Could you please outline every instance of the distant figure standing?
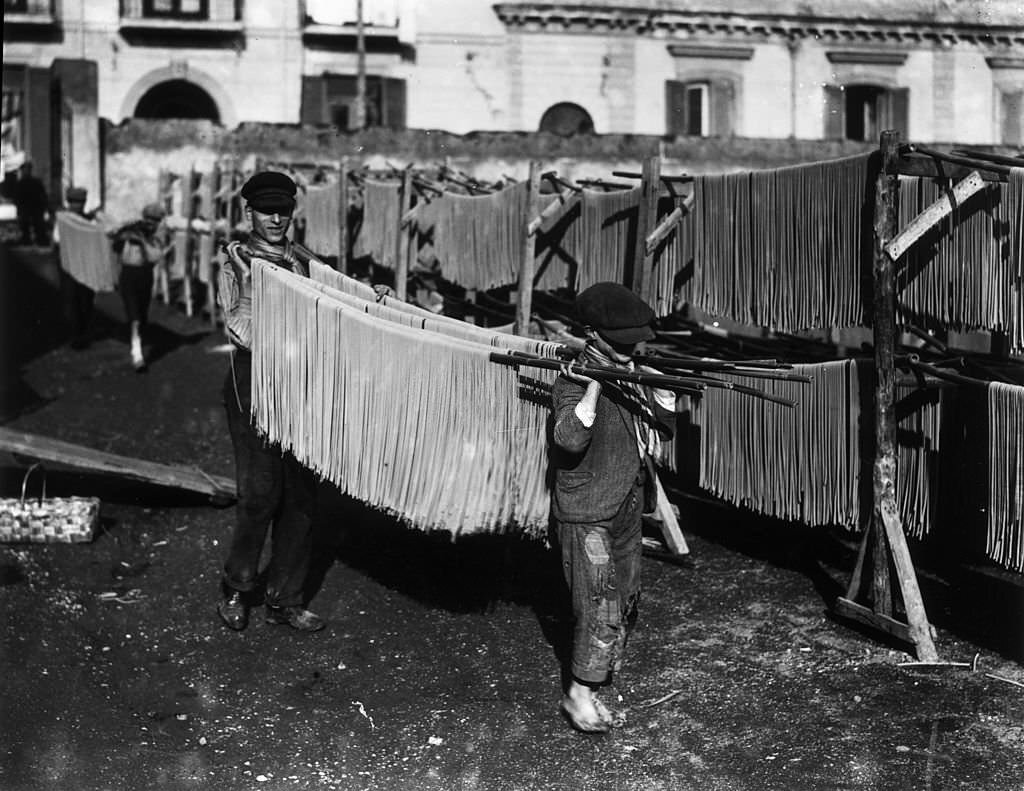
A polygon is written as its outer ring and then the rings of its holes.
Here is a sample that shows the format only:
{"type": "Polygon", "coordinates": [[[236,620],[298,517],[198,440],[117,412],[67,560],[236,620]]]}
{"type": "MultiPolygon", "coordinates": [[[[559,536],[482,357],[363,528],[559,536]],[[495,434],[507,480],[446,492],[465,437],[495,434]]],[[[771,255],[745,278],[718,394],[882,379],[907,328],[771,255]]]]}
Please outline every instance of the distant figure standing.
{"type": "Polygon", "coordinates": [[[169,245],[167,229],[163,223],[165,211],[161,204],[153,203],[144,207],[141,220],[122,227],[114,235],[114,251],[118,258],[121,268],[119,288],[127,320],[130,326],[130,356],[135,370],[141,372],[146,370],[146,362],[143,350],[143,335],[148,326],[148,317],[154,282],[154,266],[166,255],[169,245]]]}
{"type": "MultiPolygon", "coordinates": [[[[72,330],[71,347],[77,350],[86,348],[90,341],[89,335],[94,303],[95,292],[93,288],[77,279],[62,265],[60,271],[60,285],[66,313],[72,330]]],[[[65,194],[66,208],[56,211],[53,232],[53,240],[59,261],[61,255],[59,230],[67,215],[73,215],[91,222],[96,221],[96,212],[86,212],[85,207],[88,195],[86,188],[72,186],[68,188],[65,194]]],[[[104,266],[111,267],[113,262],[108,261],[96,262],[97,268],[104,266]]]]}
{"type": "Polygon", "coordinates": [[[46,188],[41,179],[34,175],[31,161],[26,160],[21,166],[15,188],[14,201],[16,205],[21,232],[21,244],[25,245],[34,244],[47,247],[50,242],[50,234],[48,224],[50,213],[49,198],[46,188]]]}

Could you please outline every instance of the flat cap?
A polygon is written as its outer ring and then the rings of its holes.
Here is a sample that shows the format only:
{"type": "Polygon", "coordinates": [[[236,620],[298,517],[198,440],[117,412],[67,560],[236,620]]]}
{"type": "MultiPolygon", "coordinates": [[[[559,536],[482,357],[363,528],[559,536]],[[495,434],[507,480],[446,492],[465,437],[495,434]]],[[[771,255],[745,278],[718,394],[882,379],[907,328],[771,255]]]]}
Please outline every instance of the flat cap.
{"type": "Polygon", "coordinates": [[[633,344],[654,338],[655,334],[651,325],[655,318],[654,310],[630,289],[614,282],[599,282],[579,293],[576,299],[577,316],[583,324],[597,331],[602,337],[614,343],[633,344]]]}
{"type": "Polygon", "coordinates": [[[250,206],[258,211],[272,212],[277,211],[289,213],[294,210],[297,188],[295,182],[289,177],[283,173],[272,171],[262,171],[249,178],[243,186],[240,193],[250,206]]]}
{"type": "Polygon", "coordinates": [[[145,206],[142,211],[142,217],[149,220],[158,221],[162,220],[166,215],[166,211],[162,205],[158,203],[150,203],[145,206]]]}
{"type": "Polygon", "coordinates": [[[86,201],[88,193],[86,188],[81,187],[71,186],[65,191],[65,198],[67,202],[82,202],[86,201]]]}

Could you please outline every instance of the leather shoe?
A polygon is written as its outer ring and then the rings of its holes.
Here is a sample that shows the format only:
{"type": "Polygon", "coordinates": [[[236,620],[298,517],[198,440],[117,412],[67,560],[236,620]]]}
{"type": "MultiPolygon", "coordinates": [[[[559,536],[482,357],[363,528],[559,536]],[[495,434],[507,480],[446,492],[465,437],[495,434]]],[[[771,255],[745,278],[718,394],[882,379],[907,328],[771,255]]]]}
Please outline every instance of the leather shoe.
{"type": "Polygon", "coordinates": [[[218,605],[217,610],[220,617],[227,627],[236,631],[241,631],[247,627],[249,615],[249,607],[240,591],[230,591],[218,605]]]}
{"type": "Polygon", "coordinates": [[[286,624],[299,631],[312,632],[318,631],[324,628],[326,623],[320,616],[300,606],[284,606],[266,605],[266,622],[272,624],[286,624]]]}

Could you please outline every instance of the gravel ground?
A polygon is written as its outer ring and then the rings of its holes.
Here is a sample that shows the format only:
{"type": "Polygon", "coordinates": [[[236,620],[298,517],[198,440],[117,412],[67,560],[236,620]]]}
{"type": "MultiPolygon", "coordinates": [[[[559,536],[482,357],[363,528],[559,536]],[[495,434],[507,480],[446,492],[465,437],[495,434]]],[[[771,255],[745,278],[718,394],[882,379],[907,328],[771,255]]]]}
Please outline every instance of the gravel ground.
{"type": "MultiPolygon", "coordinates": [[[[648,556],[643,565],[644,603],[626,669],[604,696],[627,722],[607,737],[577,735],[557,713],[567,628],[557,567],[541,544],[501,536],[452,541],[408,530],[323,486],[311,607],[330,621],[326,631],[308,636],[255,620],[243,634],[225,630],[215,616],[219,569],[233,514],[195,496],[54,467],[48,477],[49,494],[97,494],[103,501],[101,529],[93,543],[74,545],[0,544],[0,606],[6,614],[0,634],[0,787],[6,791],[144,789],[478,789],[489,791],[540,789],[670,789],[710,791],[853,789],[1024,789],[1024,595],[1019,576],[919,555],[921,583],[942,660],[972,664],[925,670],[899,666],[913,659],[898,646],[828,617],[828,603],[844,589],[857,548],[854,538],[774,523],[673,491],[695,564],[686,568],[648,556]]],[[[159,462],[193,464],[210,473],[232,475],[231,451],[219,395],[225,363],[219,334],[174,306],[155,305],[154,360],[144,376],[131,370],[116,295],[100,296],[96,342],[78,353],[65,346],[52,260],[44,251],[3,250],[3,414],[9,427],[159,462]]],[[[19,491],[24,461],[0,454],[3,495],[19,491]]]]}

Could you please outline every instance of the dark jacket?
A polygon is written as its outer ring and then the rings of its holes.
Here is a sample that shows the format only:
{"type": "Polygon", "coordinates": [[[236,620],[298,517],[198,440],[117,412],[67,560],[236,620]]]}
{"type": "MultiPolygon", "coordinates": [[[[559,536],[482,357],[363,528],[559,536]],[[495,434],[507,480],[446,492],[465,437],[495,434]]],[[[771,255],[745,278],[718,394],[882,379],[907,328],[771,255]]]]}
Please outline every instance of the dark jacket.
{"type": "MultiPolygon", "coordinates": [[[[633,418],[628,402],[613,384],[606,383],[597,402],[596,417],[591,428],[586,428],[575,414],[575,408],[587,388],[559,375],[554,384],[552,394],[554,411],[553,442],[551,461],[555,472],[551,504],[553,517],[560,522],[575,523],[591,523],[611,519],[620,508],[642,468],[647,468],[638,448],[633,418]]],[[[671,437],[675,424],[675,413],[662,409],[649,396],[648,401],[653,413],[654,425],[665,438],[671,437]]]]}

